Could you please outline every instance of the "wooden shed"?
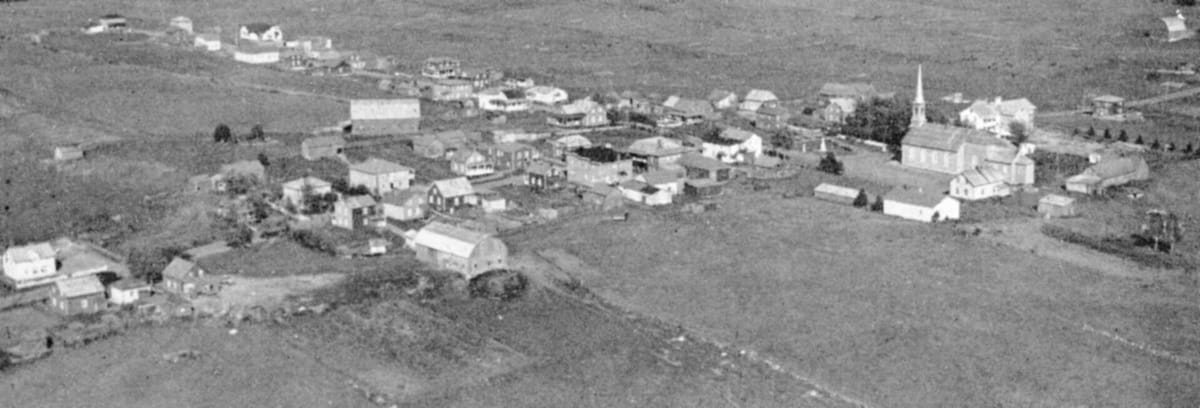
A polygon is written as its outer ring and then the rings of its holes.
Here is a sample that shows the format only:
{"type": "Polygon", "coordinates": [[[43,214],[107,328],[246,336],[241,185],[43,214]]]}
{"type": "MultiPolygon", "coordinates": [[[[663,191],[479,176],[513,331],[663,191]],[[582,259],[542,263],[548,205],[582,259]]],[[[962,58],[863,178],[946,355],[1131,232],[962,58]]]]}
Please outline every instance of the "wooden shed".
{"type": "Polygon", "coordinates": [[[1038,213],[1045,218],[1053,218],[1072,217],[1077,215],[1076,200],[1070,197],[1054,194],[1050,194],[1039,199],[1037,209],[1038,213]]]}

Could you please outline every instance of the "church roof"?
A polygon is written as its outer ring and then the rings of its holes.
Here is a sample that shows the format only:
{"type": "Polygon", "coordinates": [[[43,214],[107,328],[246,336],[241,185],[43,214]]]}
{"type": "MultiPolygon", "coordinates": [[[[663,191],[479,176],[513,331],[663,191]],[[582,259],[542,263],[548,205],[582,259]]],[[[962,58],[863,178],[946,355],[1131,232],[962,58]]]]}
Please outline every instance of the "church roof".
{"type": "Polygon", "coordinates": [[[970,128],[956,127],[939,124],[930,123],[910,129],[902,141],[902,146],[912,146],[947,151],[956,151],[969,139],[976,141],[991,139],[1000,140],[985,132],[970,128]]]}

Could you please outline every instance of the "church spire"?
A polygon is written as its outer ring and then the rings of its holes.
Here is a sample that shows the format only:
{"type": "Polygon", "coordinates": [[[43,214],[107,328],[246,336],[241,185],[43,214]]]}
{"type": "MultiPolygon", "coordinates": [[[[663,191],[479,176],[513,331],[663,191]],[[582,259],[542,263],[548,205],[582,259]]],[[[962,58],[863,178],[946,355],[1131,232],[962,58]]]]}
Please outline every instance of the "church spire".
{"type": "Polygon", "coordinates": [[[910,127],[918,127],[924,125],[927,119],[926,117],[925,102],[923,91],[922,73],[922,69],[921,65],[918,65],[918,72],[916,84],[915,96],[912,105],[912,117],[910,121],[910,127]]]}

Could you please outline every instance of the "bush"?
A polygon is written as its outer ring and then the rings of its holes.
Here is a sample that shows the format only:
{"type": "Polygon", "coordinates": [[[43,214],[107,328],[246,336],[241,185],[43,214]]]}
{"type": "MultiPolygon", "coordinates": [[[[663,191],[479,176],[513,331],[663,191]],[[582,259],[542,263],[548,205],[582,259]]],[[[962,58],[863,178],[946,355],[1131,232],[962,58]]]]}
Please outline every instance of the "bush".
{"type": "Polygon", "coordinates": [[[841,175],[843,171],[843,164],[837,160],[833,153],[829,152],[824,158],[822,158],[818,165],[818,170],[831,174],[837,175],[841,175]]]}
{"type": "Polygon", "coordinates": [[[519,272],[508,270],[497,270],[488,272],[476,277],[471,281],[468,287],[470,293],[472,297],[484,297],[496,299],[503,301],[515,299],[524,294],[528,286],[528,278],[519,272]]]}
{"type": "Polygon", "coordinates": [[[308,249],[332,255],[336,255],[336,243],[330,239],[312,230],[301,229],[299,230],[293,230],[290,234],[290,238],[298,244],[308,249]]]}
{"type": "Polygon", "coordinates": [[[860,189],[852,204],[854,207],[859,208],[866,207],[870,203],[867,195],[865,191],[860,189]]]}
{"type": "Polygon", "coordinates": [[[880,195],[876,196],[876,200],[872,203],[870,207],[870,211],[877,212],[882,212],[884,208],[884,204],[883,197],[880,195]]]}

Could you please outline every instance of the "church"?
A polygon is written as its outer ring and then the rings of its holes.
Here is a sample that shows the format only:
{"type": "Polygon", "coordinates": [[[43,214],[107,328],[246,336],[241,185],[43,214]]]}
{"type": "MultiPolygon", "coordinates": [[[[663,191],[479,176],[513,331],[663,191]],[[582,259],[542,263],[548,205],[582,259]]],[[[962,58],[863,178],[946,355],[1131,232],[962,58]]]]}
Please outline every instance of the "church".
{"type": "Polygon", "coordinates": [[[922,72],[919,66],[915,96],[912,105],[912,117],[909,130],[901,142],[901,164],[908,167],[955,175],[978,168],[984,167],[1000,171],[1004,176],[1006,183],[1012,185],[1031,185],[1034,181],[1034,162],[1026,156],[1027,151],[1019,148],[996,136],[981,130],[939,124],[927,123],[923,93],[922,72]]]}

